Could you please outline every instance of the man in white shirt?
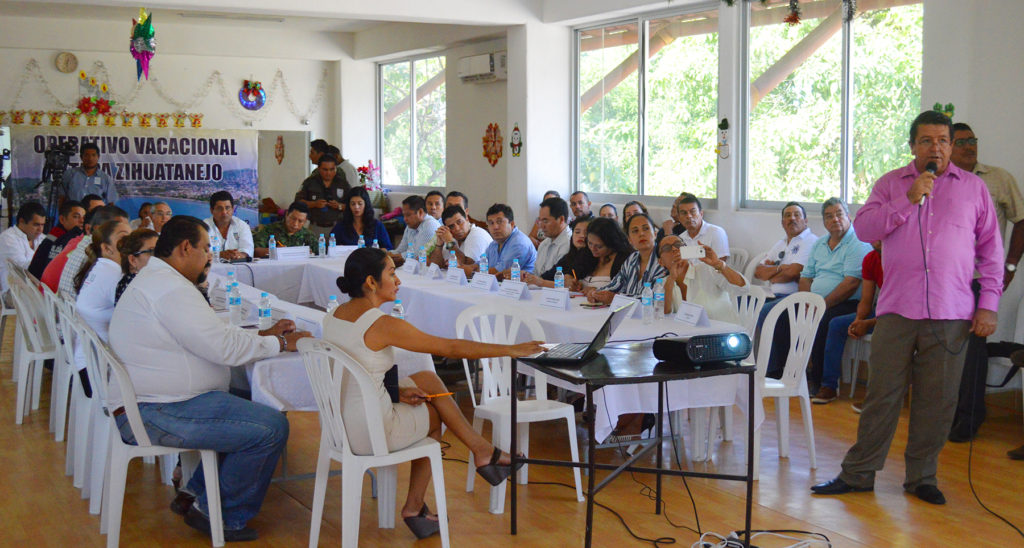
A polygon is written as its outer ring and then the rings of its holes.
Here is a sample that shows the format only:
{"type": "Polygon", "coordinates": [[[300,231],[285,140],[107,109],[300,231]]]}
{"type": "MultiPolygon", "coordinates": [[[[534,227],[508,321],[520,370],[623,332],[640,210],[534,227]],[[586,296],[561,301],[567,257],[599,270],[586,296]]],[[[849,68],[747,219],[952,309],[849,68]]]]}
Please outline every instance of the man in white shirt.
{"type": "Polygon", "coordinates": [[[694,194],[684,193],[678,198],[676,209],[677,218],[686,229],[678,235],[687,246],[702,244],[710,246],[721,260],[727,260],[730,253],[728,239],[725,229],[704,220],[702,207],[700,201],[694,194]]]}
{"type": "Polygon", "coordinates": [[[765,260],[757,266],[754,272],[754,278],[767,284],[776,299],[784,297],[798,291],[798,282],[800,274],[810,255],[811,248],[818,237],[812,233],[808,226],[804,208],[798,202],[792,201],[785,205],[782,211],[782,224],[786,237],[779,240],[768,250],[765,260]]]}
{"type": "MultiPolygon", "coordinates": [[[[177,215],[164,226],[154,250],[154,256],[130,284],[115,307],[110,326],[111,346],[129,373],[135,389],[144,426],[155,444],[217,451],[222,458],[219,471],[225,541],[253,540],[259,535],[245,524],[258,513],[279,457],[286,444],[289,430],[286,417],[274,409],[228,394],[231,367],[294,350],[297,340],[310,334],[295,331],[292,321],[282,320],[266,331],[253,332],[225,323],[208,304],[195,285],[202,282],[211,259],[208,230],[198,218],[177,215]]],[[[209,534],[209,523],[202,467],[195,472],[183,492],[196,496],[192,506],[172,506],[172,510],[185,512],[185,523],[209,534]]],[[[111,394],[113,413],[124,441],[135,443],[117,394],[111,394]]]]}
{"type": "Polygon", "coordinates": [[[545,200],[541,203],[538,219],[540,229],[545,234],[545,238],[538,247],[537,256],[533,272],[541,275],[553,267],[570,250],[572,233],[567,224],[569,207],[561,198],[552,197],[545,200]]]}
{"type": "Polygon", "coordinates": [[[444,207],[445,197],[443,193],[437,190],[431,190],[425,197],[425,206],[427,214],[440,222],[444,207]]]}
{"type": "Polygon", "coordinates": [[[111,204],[96,209],[89,213],[85,225],[87,232],[69,255],[60,276],[58,291],[77,297],[78,292],[74,285],[74,278],[87,260],[86,251],[92,242],[91,229],[111,220],[123,220],[128,223],[128,215],[123,209],[111,204]]]}
{"type": "Polygon", "coordinates": [[[470,275],[473,271],[473,266],[485,252],[487,247],[493,240],[487,231],[470,223],[464,210],[461,206],[456,205],[447,207],[440,216],[445,225],[436,230],[436,240],[439,244],[430,255],[430,262],[437,264],[443,268],[447,268],[450,252],[454,251],[459,265],[470,275]]]}
{"type": "Polygon", "coordinates": [[[23,268],[27,268],[33,257],[36,250],[45,237],[43,233],[46,221],[45,210],[41,204],[33,201],[24,203],[17,212],[17,225],[7,229],[0,233],[0,288],[5,294],[8,288],[7,277],[7,260],[23,268]]]}
{"type": "Polygon", "coordinates": [[[210,196],[210,206],[211,216],[204,221],[212,232],[216,227],[215,235],[219,233],[221,243],[219,257],[226,260],[243,259],[254,256],[254,245],[252,232],[247,222],[234,216],[235,206],[232,195],[226,191],[218,191],[210,196]]]}
{"type": "Polygon", "coordinates": [[[400,256],[404,253],[397,250],[411,249],[414,254],[418,254],[420,248],[424,247],[428,255],[432,252],[435,245],[434,239],[437,229],[442,225],[439,221],[426,213],[425,201],[422,197],[414,195],[404,199],[401,206],[406,227],[400,244],[392,254],[400,256]]]}
{"type": "Polygon", "coordinates": [[[150,221],[152,225],[152,229],[159,234],[162,230],[164,224],[172,218],[173,212],[168,203],[163,201],[154,202],[150,217],[150,221]]]}

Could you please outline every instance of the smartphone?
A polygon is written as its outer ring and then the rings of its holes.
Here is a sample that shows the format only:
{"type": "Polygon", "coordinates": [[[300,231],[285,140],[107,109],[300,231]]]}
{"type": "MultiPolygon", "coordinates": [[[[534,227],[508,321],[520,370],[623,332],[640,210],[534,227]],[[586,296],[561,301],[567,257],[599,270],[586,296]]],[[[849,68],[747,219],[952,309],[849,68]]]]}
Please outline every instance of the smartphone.
{"type": "Polygon", "coordinates": [[[696,245],[698,246],[685,246],[678,248],[681,259],[687,260],[704,258],[706,254],[703,246],[696,245]]]}

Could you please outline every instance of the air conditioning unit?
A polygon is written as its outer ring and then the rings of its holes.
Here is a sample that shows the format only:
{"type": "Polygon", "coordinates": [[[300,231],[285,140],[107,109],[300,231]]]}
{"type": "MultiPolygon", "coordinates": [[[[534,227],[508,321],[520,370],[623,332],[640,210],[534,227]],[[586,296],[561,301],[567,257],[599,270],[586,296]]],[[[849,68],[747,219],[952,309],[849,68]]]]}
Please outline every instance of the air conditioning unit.
{"type": "Polygon", "coordinates": [[[507,79],[507,52],[505,51],[460,58],[458,64],[458,75],[463,83],[486,83],[507,79]]]}

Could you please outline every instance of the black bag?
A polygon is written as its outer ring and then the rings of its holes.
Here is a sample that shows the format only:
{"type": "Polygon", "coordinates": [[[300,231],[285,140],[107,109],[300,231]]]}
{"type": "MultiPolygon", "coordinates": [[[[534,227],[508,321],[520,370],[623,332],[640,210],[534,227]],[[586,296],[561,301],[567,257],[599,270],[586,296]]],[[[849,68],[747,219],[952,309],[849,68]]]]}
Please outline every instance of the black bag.
{"type": "Polygon", "coordinates": [[[385,388],[391,399],[392,403],[400,403],[399,392],[398,371],[396,363],[385,373],[383,383],[385,388]]]}

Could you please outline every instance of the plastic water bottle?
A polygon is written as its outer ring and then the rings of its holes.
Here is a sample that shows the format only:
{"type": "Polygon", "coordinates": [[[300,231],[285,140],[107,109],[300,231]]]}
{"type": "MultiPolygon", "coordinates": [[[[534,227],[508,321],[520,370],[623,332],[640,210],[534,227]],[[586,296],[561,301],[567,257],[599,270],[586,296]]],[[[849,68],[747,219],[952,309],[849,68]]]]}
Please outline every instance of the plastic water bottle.
{"type": "Polygon", "coordinates": [[[511,280],[517,282],[521,281],[521,270],[520,265],[518,259],[514,259],[511,268],[511,280]]]}
{"type": "Polygon", "coordinates": [[[425,246],[420,246],[418,257],[418,261],[420,266],[420,274],[425,276],[427,273],[427,254],[425,246]]]}
{"type": "Polygon", "coordinates": [[[272,233],[269,237],[268,242],[268,250],[272,250],[276,248],[277,246],[276,239],[275,237],[272,233]]]}
{"type": "Polygon", "coordinates": [[[211,252],[213,256],[213,262],[219,262],[219,255],[221,247],[220,242],[220,237],[216,230],[211,232],[210,244],[211,252]]]}
{"type": "Polygon", "coordinates": [[[451,270],[458,268],[458,263],[456,254],[454,250],[451,250],[450,253],[448,263],[448,269],[451,270]]]}
{"type": "Polygon", "coordinates": [[[374,238],[373,240],[372,247],[375,249],[379,249],[380,247],[378,241],[378,239],[374,238]]]}
{"type": "Polygon", "coordinates": [[[554,287],[557,289],[561,289],[565,287],[564,280],[564,274],[561,266],[556,267],[556,271],[554,275],[554,287]]]}
{"type": "Polygon", "coordinates": [[[650,282],[645,282],[641,295],[641,299],[643,323],[646,325],[653,323],[654,317],[654,313],[653,294],[652,287],[650,282]]]}
{"type": "Polygon", "coordinates": [[[487,274],[489,270],[488,258],[487,260],[486,252],[485,254],[481,254],[480,258],[478,263],[480,268],[480,272],[487,274]]]}
{"type": "Polygon", "coordinates": [[[228,295],[228,305],[230,321],[232,325],[241,325],[242,321],[242,298],[238,282],[233,282],[230,287],[228,295]]]}
{"type": "Polygon", "coordinates": [[[391,312],[391,316],[400,319],[405,319],[404,311],[404,307],[402,305],[401,299],[396,299],[392,308],[391,312]]]}
{"type": "Polygon", "coordinates": [[[237,283],[237,279],[235,271],[231,270],[227,272],[227,280],[226,287],[229,291],[233,283],[234,284],[237,283]]]}
{"type": "Polygon", "coordinates": [[[326,307],[326,315],[333,315],[334,310],[339,306],[336,295],[329,295],[329,301],[326,307]]]}
{"type": "MultiPolygon", "coordinates": [[[[358,248],[364,248],[366,247],[364,235],[359,235],[357,245],[358,248]]],[[[332,233],[332,243],[334,239],[333,234],[332,233]]]]}
{"type": "Polygon", "coordinates": [[[320,234],[318,238],[318,256],[323,258],[326,254],[326,241],[324,235],[320,234]]]}
{"type": "Polygon", "coordinates": [[[412,243],[410,242],[407,246],[405,257],[407,261],[413,261],[415,260],[415,256],[412,243]]]}
{"type": "MultiPolygon", "coordinates": [[[[328,248],[329,252],[335,248],[336,244],[336,239],[335,235],[331,232],[328,243],[328,248]]],[[[360,247],[365,247],[362,240],[362,236],[360,236],[360,247]]]]}
{"type": "Polygon", "coordinates": [[[273,325],[271,301],[268,292],[261,292],[261,297],[258,308],[258,329],[263,330],[270,329],[273,325]]]}
{"type": "Polygon", "coordinates": [[[660,320],[664,318],[664,303],[665,299],[664,284],[664,278],[657,278],[653,287],[654,320],[660,320]]]}

